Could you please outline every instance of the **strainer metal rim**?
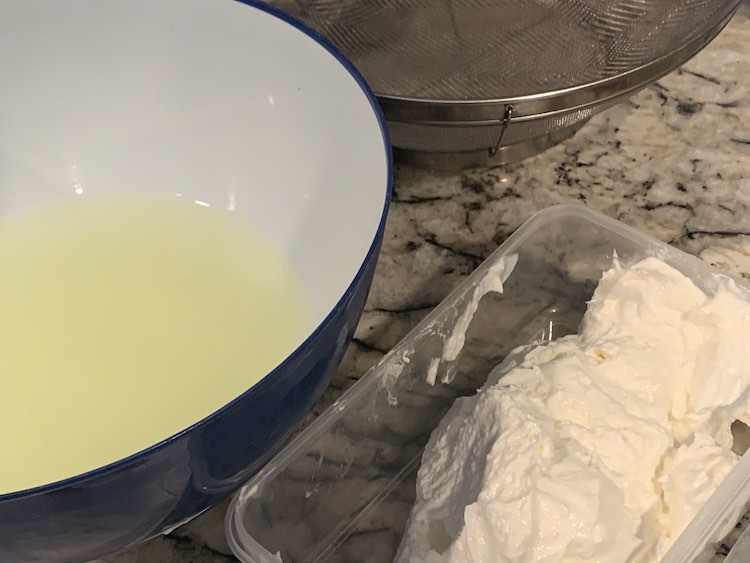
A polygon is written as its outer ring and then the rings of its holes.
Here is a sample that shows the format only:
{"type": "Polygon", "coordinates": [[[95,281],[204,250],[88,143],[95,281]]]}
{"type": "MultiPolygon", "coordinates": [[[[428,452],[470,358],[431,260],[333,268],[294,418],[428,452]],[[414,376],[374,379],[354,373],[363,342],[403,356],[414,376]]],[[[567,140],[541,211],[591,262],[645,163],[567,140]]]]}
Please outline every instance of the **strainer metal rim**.
{"type": "Polygon", "coordinates": [[[664,76],[686,62],[698,53],[718,35],[733,17],[743,0],[731,0],[717,18],[716,23],[677,49],[646,64],[623,73],[596,81],[554,91],[514,97],[479,100],[452,100],[411,98],[375,93],[388,120],[429,124],[482,124],[495,123],[503,118],[507,105],[513,105],[513,122],[524,121],[549,117],[601,104],[624,96],[635,91],[664,76]]]}

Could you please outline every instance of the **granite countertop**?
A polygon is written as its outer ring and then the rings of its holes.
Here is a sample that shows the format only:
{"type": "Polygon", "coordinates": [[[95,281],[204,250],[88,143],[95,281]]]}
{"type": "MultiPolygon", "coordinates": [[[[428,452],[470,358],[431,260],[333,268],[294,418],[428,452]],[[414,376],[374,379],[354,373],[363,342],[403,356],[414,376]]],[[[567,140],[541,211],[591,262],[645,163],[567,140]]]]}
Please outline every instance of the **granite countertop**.
{"type": "MultiPolygon", "coordinates": [[[[470,171],[462,174],[441,176],[400,166],[396,170],[394,197],[375,278],[366,309],[346,358],[311,418],[321,412],[397,342],[533,213],[550,205],[569,202],[582,203],[738,275],[750,278],[750,54],[750,4],[748,0],[722,34],[695,59],[628,101],[592,119],[575,137],[543,154],[513,166],[470,171]]],[[[105,559],[109,563],[235,562],[222,533],[226,502],[169,535],[158,538],[133,551],[105,559]]]]}

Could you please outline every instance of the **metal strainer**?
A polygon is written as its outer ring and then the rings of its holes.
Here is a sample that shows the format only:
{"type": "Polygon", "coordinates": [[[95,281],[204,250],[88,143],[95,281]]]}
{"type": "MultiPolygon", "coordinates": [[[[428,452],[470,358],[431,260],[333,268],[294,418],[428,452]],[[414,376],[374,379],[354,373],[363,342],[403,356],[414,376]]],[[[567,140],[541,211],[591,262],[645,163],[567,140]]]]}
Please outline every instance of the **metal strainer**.
{"type": "Polygon", "coordinates": [[[729,21],[742,0],[274,0],[270,2],[303,20],[334,42],[359,68],[379,98],[389,124],[393,146],[407,151],[413,159],[436,162],[449,153],[466,164],[500,163],[518,160],[552,146],[580,128],[589,118],[678,67],[702,49],[729,21]]]}

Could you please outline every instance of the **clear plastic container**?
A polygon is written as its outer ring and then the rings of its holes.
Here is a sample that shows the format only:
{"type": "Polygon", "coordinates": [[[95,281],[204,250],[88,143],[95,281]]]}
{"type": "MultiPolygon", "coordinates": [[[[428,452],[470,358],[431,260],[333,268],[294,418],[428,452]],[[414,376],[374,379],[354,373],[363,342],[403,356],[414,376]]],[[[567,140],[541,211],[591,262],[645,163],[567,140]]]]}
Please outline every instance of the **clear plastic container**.
{"type": "MultiPolygon", "coordinates": [[[[416,476],[423,450],[431,433],[456,398],[476,392],[491,371],[514,347],[575,332],[602,272],[610,266],[614,252],[626,261],[656,255],[692,278],[698,286],[709,292],[715,287],[718,272],[700,260],[654,240],[610,218],[578,206],[556,206],[533,216],[416,328],[309,427],[294,440],[237,494],[226,517],[227,538],[236,556],[245,563],[390,562],[395,555],[415,497],[416,476]],[[489,272],[518,260],[501,293],[478,291],[489,272]],[[461,341],[461,324],[470,319],[463,346],[455,361],[437,361],[447,340],[461,341]],[[479,302],[473,317],[465,312],[479,302]]],[[[744,456],[664,558],[662,563],[687,563],[710,560],[715,553],[727,554],[728,530],[736,537],[743,531],[736,524],[750,496],[750,454],[744,456]]],[[[727,560],[750,562],[750,534],[744,534],[727,560]]]]}

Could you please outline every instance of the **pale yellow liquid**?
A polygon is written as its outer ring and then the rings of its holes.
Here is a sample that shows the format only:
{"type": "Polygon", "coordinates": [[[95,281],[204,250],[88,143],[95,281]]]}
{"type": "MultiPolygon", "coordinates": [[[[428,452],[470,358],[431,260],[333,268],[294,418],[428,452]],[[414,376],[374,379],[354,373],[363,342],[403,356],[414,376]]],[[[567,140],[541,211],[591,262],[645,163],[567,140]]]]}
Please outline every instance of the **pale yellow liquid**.
{"type": "Polygon", "coordinates": [[[16,491],[74,476],[136,453],[192,425],[249,389],[295,349],[309,332],[311,320],[300,283],[282,255],[271,244],[227,211],[210,208],[176,197],[116,196],[67,200],[0,218],[0,402],[0,493],[16,491]]]}

